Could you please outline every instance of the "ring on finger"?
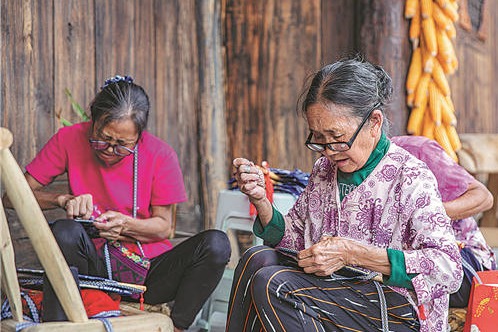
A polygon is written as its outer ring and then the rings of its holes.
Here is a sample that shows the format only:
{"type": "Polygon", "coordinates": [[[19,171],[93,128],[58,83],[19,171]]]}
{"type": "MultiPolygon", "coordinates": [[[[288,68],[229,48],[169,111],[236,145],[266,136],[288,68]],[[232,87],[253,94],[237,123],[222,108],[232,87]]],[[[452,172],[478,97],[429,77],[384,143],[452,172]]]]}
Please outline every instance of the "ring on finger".
{"type": "Polygon", "coordinates": [[[248,173],[250,173],[251,169],[252,168],[248,165],[245,165],[243,172],[248,173]]]}

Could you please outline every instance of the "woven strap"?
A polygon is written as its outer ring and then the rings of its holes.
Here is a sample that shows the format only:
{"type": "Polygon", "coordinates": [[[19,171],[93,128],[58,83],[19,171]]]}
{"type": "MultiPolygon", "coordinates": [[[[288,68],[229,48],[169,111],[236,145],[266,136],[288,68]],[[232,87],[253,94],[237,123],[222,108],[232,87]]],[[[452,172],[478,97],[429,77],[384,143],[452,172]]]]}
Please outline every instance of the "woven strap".
{"type": "MultiPolygon", "coordinates": [[[[133,196],[132,200],[133,204],[132,211],[132,217],[136,219],[137,213],[138,187],[138,142],[135,146],[133,154],[134,155],[133,166],[133,196]]],[[[106,241],[104,248],[104,256],[107,272],[108,279],[112,279],[112,270],[110,256],[108,246],[110,241],[106,241]]],[[[144,258],[146,257],[141,244],[137,239],[136,243],[140,251],[140,253],[144,258]]]]}

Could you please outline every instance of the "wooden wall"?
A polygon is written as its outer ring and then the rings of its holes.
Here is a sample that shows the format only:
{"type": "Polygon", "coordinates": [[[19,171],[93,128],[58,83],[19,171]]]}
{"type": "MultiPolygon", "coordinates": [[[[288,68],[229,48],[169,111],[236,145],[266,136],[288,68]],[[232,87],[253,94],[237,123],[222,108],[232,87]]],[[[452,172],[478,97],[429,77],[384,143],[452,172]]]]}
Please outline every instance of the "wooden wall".
{"type": "MultiPolygon", "coordinates": [[[[129,74],[149,93],[153,108],[149,130],[168,142],[178,153],[190,202],[179,205],[178,226],[179,231],[194,232],[214,226],[218,191],[225,187],[231,172],[231,162],[234,157],[244,156],[258,163],[267,159],[272,167],[310,171],[315,156],[302,145],[307,135],[306,122],[296,111],[296,103],[306,78],[321,66],[347,54],[362,52],[372,61],[384,66],[393,78],[396,93],[387,114],[392,122],[392,134],[403,134],[408,114],[404,99],[404,83],[411,52],[408,40],[408,21],[403,19],[403,0],[258,0],[248,1],[226,0],[58,0],[3,0],[0,4],[1,51],[0,56],[0,124],[12,130],[15,141],[11,151],[23,168],[59,127],[56,114],[77,122],[63,89],[69,88],[78,102],[87,106],[106,78],[116,74],[129,74]]],[[[498,67],[497,46],[493,37],[497,29],[498,3],[488,0],[488,38],[483,42],[472,33],[459,29],[456,46],[461,68],[450,80],[459,120],[459,132],[498,132],[497,95],[493,92],[498,67]]]]}

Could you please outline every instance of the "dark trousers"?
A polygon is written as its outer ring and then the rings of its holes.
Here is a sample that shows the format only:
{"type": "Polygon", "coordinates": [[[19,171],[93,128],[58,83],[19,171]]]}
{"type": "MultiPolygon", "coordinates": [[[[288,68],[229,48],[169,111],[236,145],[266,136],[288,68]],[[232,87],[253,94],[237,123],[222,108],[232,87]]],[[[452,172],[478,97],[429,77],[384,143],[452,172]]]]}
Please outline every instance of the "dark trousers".
{"type": "MultiPolygon", "coordinates": [[[[379,296],[373,281],[335,280],[304,273],[301,269],[282,265],[284,258],[273,249],[265,246],[258,246],[250,249],[243,255],[235,271],[228,311],[227,332],[260,331],[376,331],[382,329],[379,296]]],[[[390,331],[419,331],[419,323],[416,312],[405,297],[383,286],[382,289],[386,298],[390,331]]]]}
{"type": "MultiPolygon", "coordinates": [[[[174,301],[171,317],[175,326],[186,330],[193,322],[195,317],[222,277],[224,269],[230,258],[230,244],[225,233],[217,230],[206,230],[184,241],[169,251],[151,260],[151,266],[145,281],[147,290],[144,294],[145,303],[154,304],[174,301]]],[[[104,263],[97,254],[95,246],[81,225],[68,218],[51,223],[52,231],[69,265],[77,267],[80,274],[86,274],[107,277],[106,268],[104,263]]]]}

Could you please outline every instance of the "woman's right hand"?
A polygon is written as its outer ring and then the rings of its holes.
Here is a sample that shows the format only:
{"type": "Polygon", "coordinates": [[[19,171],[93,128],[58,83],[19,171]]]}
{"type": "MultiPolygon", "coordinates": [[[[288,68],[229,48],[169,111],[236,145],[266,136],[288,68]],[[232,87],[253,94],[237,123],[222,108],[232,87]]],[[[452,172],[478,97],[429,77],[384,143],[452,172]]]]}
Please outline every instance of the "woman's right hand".
{"type": "Polygon", "coordinates": [[[255,166],[253,162],[243,158],[237,158],[233,160],[234,172],[234,176],[237,181],[240,191],[248,196],[251,202],[258,201],[266,197],[266,190],[265,186],[264,175],[261,169],[255,166]]]}
{"type": "Polygon", "coordinates": [[[93,210],[93,198],[91,194],[85,194],[77,196],[67,195],[63,195],[59,196],[60,206],[66,210],[66,214],[67,218],[77,218],[88,219],[92,216],[93,210]]]}

